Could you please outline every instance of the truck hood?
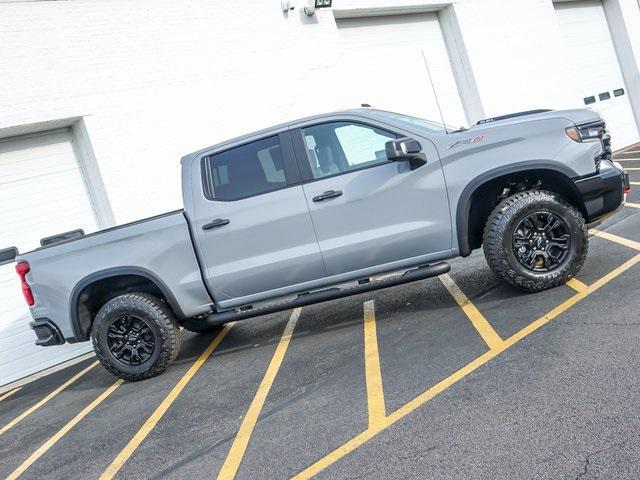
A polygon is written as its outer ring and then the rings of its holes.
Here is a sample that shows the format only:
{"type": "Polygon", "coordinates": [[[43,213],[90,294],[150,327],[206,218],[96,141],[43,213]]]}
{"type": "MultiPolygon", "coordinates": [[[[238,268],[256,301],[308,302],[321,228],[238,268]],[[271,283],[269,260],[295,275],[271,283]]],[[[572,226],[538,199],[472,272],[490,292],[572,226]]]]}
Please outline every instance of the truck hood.
{"type": "Polygon", "coordinates": [[[515,113],[481,120],[474,125],[471,129],[478,127],[490,126],[498,126],[538,120],[551,119],[556,119],[560,118],[571,122],[577,125],[599,121],[601,118],[599,114],[593,110],[586,108],[580,109],[554,110],[537,110],[515,113]]]}

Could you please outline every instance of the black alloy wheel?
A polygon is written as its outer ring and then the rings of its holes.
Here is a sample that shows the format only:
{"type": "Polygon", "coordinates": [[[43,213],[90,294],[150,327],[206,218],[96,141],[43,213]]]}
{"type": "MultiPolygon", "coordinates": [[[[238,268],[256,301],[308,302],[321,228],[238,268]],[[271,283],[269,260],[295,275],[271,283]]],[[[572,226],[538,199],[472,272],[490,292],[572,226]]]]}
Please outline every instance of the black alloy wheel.
{"type": "Polygon", "coordinates": [[[512,246],[514,254],[521,265],[530,271],[539,272],[550,272],[560,267],[567,259],[571,245],[571,236],[569,227],[559,216],[547,211],[538,211],[528,215],[517,224],[512,239],[512,246]]]}
{"type": "Polygon", "coordinates": [[[107,344],[110,352],[117,361],[125,365],[132,366],[140,365],[149,359],[152,355],[155,348],[155,342],[154,335],[149,325],[142,319],[133,315],[123,315],[114,319],[107,331],[107,344]]]}
{"type": "Polygon", "coordinates": [[[588,232],[583,216],[577,207],[569,203],[557,193],[544,190],[526,190],[505,198],[494,208],[486,222],[483,237],[483,248],[488,265],[495,274],[511,285],[528,292],[538,292],[562,285],[577,274],[584,263],[588,250],[588,232]]]}

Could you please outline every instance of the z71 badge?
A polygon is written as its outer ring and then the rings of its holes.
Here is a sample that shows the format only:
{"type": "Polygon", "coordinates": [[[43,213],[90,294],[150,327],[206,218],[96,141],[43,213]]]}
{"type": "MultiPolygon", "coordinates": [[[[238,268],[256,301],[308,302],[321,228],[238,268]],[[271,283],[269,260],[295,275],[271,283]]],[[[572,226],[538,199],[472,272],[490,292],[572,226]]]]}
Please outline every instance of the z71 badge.
{"type": "Polygon", "coordinates": [[[449,149],[462,145],[469,144],[477,143],[485,140],[485,136],[483,135],[479,135],[477,136],[471,137],[467,139],[456,142],[448,146],[449,149]]]}

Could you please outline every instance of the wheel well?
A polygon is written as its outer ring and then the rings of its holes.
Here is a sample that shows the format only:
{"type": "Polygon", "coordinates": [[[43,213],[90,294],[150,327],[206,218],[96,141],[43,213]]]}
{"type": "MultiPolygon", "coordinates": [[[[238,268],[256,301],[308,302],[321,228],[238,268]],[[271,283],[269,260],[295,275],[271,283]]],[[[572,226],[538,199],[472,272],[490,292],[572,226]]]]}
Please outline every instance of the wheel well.
{"type": "Polygon", "coordinates": [[[581,197],[573,181],[562,173],[552,170],[538,169],[540,170],[530,170],[506,174],[486,181],[474,189],[469,201],[469,213],[466,219],[466,243],[464,236],[459,235],[460,250],[462,255],[466,256],[473,250],[481,246],[482,242],[484,227],[489,216],[498,203],[508,196],[523,190],[537,189],[551,191],[559,195],[576,208],[586,217],[586,210],[581,197]]]}
{"type": "Polygon", "coordinates": [[[170,304],[163,291],[157,284],[145,276],[133,274],[125,274],[121,275],[110,276],[96,280],[83,287],[75,297],[75,305],[73,306],[75,314],[74,321],[74,329],[78,341],[88,340],[94,318],[102,306],[114,298],[125,293],[138,292],[151,294],[170,304]]]}

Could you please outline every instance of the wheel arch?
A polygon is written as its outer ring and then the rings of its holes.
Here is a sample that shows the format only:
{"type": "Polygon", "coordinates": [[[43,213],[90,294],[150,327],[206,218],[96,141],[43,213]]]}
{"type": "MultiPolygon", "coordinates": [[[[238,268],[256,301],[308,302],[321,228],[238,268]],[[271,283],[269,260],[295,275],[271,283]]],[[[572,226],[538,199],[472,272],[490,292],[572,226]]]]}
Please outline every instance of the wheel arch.
{"type": "Polygon", "coordinates": [[[71,293],[69,304],[69,311],[74,337],[66,339],[71,343],[88,340],[93,320],[98,309],[108,301],[124,293],[139,291],[152,294],[164,300],[179,319],[184,319],[185,316],[179,304],[166,284],[152,272],[144,268],[128,266],[105,269],[91,274],[85,277],[76,284],[71,293]]]}
{"type": "Polygon", "coordinates": [[[459,252],[461,256],[465,257],[471,254],[472,250],[479,247],[481,243],[482,231],[487,218],[497,203],[481,203],[483,194],[490,190],[492,186],[499,186],[501,182],[506,182],[510,180],[529,176],[541,178],[547,184],[542,186],[561,195],[570,203],[580,210],[581,214],[586,215],[585,207],[580,194],[572,178],[575,177],[575,172],[565,165],[549,161],[526,161],[492,169],[477,176],[466,185],[458,200],[456,212],[456,228],[459,252]],[[476,215],[472,215],[474,200],[478,200],[478,205],[482,205],[476,215]]]}

